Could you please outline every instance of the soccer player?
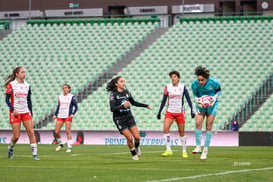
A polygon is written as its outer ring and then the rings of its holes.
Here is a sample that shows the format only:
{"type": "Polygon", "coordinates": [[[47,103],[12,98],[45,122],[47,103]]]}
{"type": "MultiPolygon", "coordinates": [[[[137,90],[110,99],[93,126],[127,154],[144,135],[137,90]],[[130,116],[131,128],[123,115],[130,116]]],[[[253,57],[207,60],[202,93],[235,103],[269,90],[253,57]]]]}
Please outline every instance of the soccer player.
{"type": "Polygon", "coordinates": [[[21,123],[22,121],[28,135],[32,152],[33,160],[40,160],[37,153],[37,145],[36,140],[33,129],[34,126],[32,118],[32,110],[31,93],[31,89],[29,84],[24,80],[26,75],[26,70],[22,67],[18,67],[13,70],[12,74],[5,78],[6,83],[3,85],[6,89],[6,102],[9,108],[10,112],[10,124],[12,125],[13,135],[10,142],[8,146],[8,158],[13,160],[14,156],[13,149],[15,145],[19,138],[20,134],[21,123]]]}
{"type": "Polygon", "coordinates": [[[131,104],[138,107],[144,107],[150,109],[148,105],[141,103],[135,101],[129,91],[125,89],[125,81],[123,77],[119,76],[117,76],[117,77],[113,79],[108,83],[106,88],[109,93],[110,91],[110,108],[112,113],[113,111],[113,120],[117,128],[122,135],[124,135],[127,141],[127,144],[130,150],[132,157],[133,160],[139,160],[139,156],[141,155],[140,144],[140,137],[138,129],[136,123],[132,114],[130,104],[131,104]]]}
{"type": "Polygon", "coordinates": [[[157,115],[157,119],[161,119],[161,112],[165,105],[168,97],[168,105],[165,116],[164,123],[164,137],[165,139],[166,151],[160,155],[164,156],[162,157],[172,156],[173,154],[170,143],[170,128],[174,121],[176,122],[178,127],[178,131],[180,136],[182,147],[182,157],[184,158],[188,158],[187,152],[186,149],[186,142],[187,138],[185,134],[184,127],[185,129],[185,119],[184,100],[184,96],[186,97],[188,104],[191,109],[191,117],[194,118],[195,114],[193,110],[192,104],[188,91],[186,87],[183,83],[179,83],[180,79],[180,73],[177,71],[170,71],[169,75],[171,79],[172,83],[165,86],[163,98],[161,104],[159,111],[157,115]]]}
{"type": "Polygon", "coordinates": [[[56,147],[55,151],[60,151],[64,146],[63,141],[62,143],[60,132],[63,125],[65,122],[65,126],[67,138],[67,148],[66,152],[72,152],[72,141],[71,126],[73,119],[73,118],[76,113],[78,109],[77,102],[75,98],[71,93],[70,95],[71,89],[71,88],[68,84],[64,84],[63,87],[63,94],[59,95],[57,108],[53,117],[53,120],[55,120],[57,115],[57,120],[55,128],[55,134],[58,144],[57,149],[56,147]]]}
{"type": "Polygon", "coordinates": [[[214,120],[215,119],[218,107],[218,98],[221,94],[221,87],[219,82],[215,79],[210,77],[210,73],[209,70],[204,67],[200,66],[198,66],[195,70],[195,75],[198,77],[192,83],[191,87],[192,87],[193,94],[197,104],[196,125],[195,134],[196,142],[196,146],[194,150],[191,152],[194,154],[198,153],[202,153],[200,159],[203,160],[207,159],[208,149],[212,135],[212,127],[214,120]],[[206,108],[202,108],[201,100],[200,98],[205,95],[211,96],[210,103],[210,107],[206,108]],[[202,131],[202,127],[205,116],[206,118],[206,125],[205,142],[203,152],[202,152],[201,147],[202,131]]]}

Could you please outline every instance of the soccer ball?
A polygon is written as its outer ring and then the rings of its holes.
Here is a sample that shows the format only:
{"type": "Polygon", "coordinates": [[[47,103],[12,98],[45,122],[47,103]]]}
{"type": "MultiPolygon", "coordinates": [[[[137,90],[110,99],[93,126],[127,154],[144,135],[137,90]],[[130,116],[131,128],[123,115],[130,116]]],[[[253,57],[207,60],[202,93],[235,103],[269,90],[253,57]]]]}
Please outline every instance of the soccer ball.
{"type": "Polygon", "coordinates": [[[207,95],[205,95],[201,97],[201,103],[203,107],[203,108],[207,108],[210,107],[211,97],[207,95]]]}

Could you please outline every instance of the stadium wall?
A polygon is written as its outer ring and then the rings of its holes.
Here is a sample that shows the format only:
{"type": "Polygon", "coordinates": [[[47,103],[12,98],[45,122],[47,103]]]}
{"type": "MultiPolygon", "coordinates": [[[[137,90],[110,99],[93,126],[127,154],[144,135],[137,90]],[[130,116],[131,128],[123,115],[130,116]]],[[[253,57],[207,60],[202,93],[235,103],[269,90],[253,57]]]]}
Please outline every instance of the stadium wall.
{"type": "MultiPolygon", "coordinates": [[[[103,145],[126,145],[126,139],[117,131],[72,131],[73,139],[74,144],[82,144],[103,145]]],[[[238,139],[238,132],[226,131],[214,131],[211,142],[211,146],[239,146],[238,139]]],[[[163,133],[162,131],[140,131],[141,141],[141,145],[153,146],[154,145],[165,145],[163,133]]],[[[54,137],[54,130],[51,131],[47,130],[36,130],[35,132],[36,140],[41,144],[50,144],[54,143],[55,138],[54,137]]],[[[8,144],[12,135],[12,131],[8,130],[2,130],[0,133],[0,144],[8,144]]],[[[180,145],[180,138],[177,131],[171,131],[171,144],[174,146],[180,145]]],[[[187,138],[187,145],[191,146],[195,146],[195,136],[193,131],[188,131],[190,132],[186,132],[187,138]]],[[[28,144],[29,140],[26,132],[23,130],[20,137],[18,143],[23,144],[28,144]]],[[[66,134],[63,130],[61,134],[65,142],[66,140],[66,134]]],[[[203,133],[202,146],[204,143],[205,132],[203,133]]]]}
{"type": "MultiPolygon", "coordinates": [[[[62,9],[69,9],[69,3],[79,3],[79,7],[75,8],[103,8],[104,15],[108,15],[109,6],[122,6],[126,7],[145,6],[168,6],[168,11],[171,15],[171,9],[173,5],[181,5],[183,1],[179,0],[168,0],[170,1],[162,0],[137,0],[139,1],[131,0],[109,0],[105,1],[95,0],[89,1],[91,0],[78,0],[74,1],[70,0],[46,0],[48,1],[40,0],[10,0],[8,1],[4,0],[0,0],[0,11],[15,11],[26,10],[33,9],[40,10],[45,11],[43,10],[62,9]],[[31,6],[29,6],[29,2],[31,2],[31,6]]],[[[241,12],[241,3],[251,2],[255,2],[255,0],[197,0],[184,0],[184,4],[215,4],[215,12],[219,12],[219,7],[221,2],[235,2],[235,6],[236,12],[241,12]]],[[[257,0],[257,11],[264,11],[262,8],[262,4],[265,0],[257,0]]],[[[267,11],[273,10],[273,2],[268,0],[268,6],[267,11]]]]}
{"type": "Polygon", "coordinates": [[[239,132],[239,146],[273,146],[273,132],[239,132]]]}

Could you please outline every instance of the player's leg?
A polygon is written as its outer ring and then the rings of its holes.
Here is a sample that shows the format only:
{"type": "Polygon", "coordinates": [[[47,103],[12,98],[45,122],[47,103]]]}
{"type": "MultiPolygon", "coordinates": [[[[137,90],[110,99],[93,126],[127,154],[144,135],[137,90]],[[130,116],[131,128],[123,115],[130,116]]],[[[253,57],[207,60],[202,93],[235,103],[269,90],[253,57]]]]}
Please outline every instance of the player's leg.
{"type": "Polygon", "coordinates": [[[31,119],[24,121],[24,118],[23,120],[23,124],[25,128],[29,138],[31,150],[32,150],[33,159],[36,160],[40,160],[38,156],[38,151],[36,139],[34,135],[34,131],[33,130],[34,124],[32,118],[31,119]]]}
{"type": "Polygon", "coordinates": [[[71,128],[72,122],[70,121],[66,121],[65,124],[67,139],[67,146],[68,144],[66,152],[72,152],[72,137],[71,128]]]}
{"type": "Polygon", "coordinates": [[[205,113],[203,112],[197,112],[196,117],[195,115],[196,121],[195,134],[196,146],[194,150],[191,152],[194,154],[200,153],[202,152],[201,147],[202,131],[202,127],[205,116],[205,113]]]}
{"type": "Polygon", "coordinates": [[[57,149],[56,147],[55,151],[60,151],[63,147],[64,146],[62,141],[61,138],[61,134],[60,136],[61,129],[63,125],[64,122],[61,120],[57,118],[56,124],[55,127],[55,134],[58,144],[57,149]]]}
{"type": "Polygon", "coordinates": [[[128,147],[130,150],[132,157],[133,160],[138,160],[138,157],[135,149],[132,135],[129,129],[126,129],[122,131],[122,133],[125,137],[126,138],[128,147]]]}
{"type": "Polygon", "coordinates": [[[187,138],[185,134],[185,112],[181,112],[183,113],[176,114],[176,116],[175,120],[177,124],[178,128],[178,130],[181,142],[182,148],[182,157],[184,158],[188,158],[187,152],[186,149],[186,144],[187,138]]]}
{"type": "Polygon", "coordinates": [[[14,123],[11,124],[13,133],[11,140],[8,146],[8,157],[9,159],[13,159],[14,158],[13,149],[18,140],[20,136],[21,120],[20,122],[14,123]]]}
{"type": "Polygon", "coordinates": [[[208,147],[209,147],[212,135],[212,127],[215,117],[215,115],[209,114],[207,116],[206,123],[206,127],[205,142],[203,151],[201,156],[200,159],[203,160],[207,158],[208,151],[208,147]]]}
{"type": "Polygon", "coordinates": [[[173,155],[172,149],[171,151],[170,136],[170,128],[174,121],[174,118],[168,114],[166,113],[164,121],[163,130],[165,141],[166,148],[165,152],[160,155],[164,157],[171,156],[173,155]]]}
{"type": "Polygon", "coordinates": [[[131,132],[134,138],[134,142],[135,142],[134,144],[137,155],[140,156],[141,154],[141,150],[139,144],[140,146],[140,138],[139,131],[136,125],[134,126],[129,129],[131,132]]]}

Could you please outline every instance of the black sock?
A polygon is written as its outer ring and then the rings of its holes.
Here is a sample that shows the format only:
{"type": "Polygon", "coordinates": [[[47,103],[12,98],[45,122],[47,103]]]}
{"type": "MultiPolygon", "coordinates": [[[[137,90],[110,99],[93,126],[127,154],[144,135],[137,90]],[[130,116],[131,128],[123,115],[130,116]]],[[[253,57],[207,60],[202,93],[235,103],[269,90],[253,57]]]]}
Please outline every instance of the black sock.
{"type": "Polygon", "coordinates": [[[139,147],[139,143],[135,143],[135,148],[138,148],[139,147]]]}
{"type": "Polygon", "coordinates": [[[134,156],[136,155],[136,151],[135,148],[131,149],[130,151],[133,157],[134,156]]]}

